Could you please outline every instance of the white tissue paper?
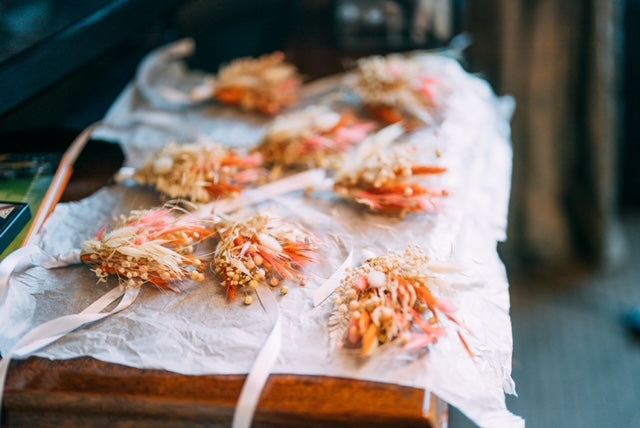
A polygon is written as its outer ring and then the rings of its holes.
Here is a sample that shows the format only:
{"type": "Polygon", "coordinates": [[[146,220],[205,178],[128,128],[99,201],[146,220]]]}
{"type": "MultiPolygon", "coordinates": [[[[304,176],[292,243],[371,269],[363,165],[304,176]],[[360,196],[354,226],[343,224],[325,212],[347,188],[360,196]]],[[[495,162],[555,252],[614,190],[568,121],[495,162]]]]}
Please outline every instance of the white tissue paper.
{"type": "MultiPolygon", "coordinates": [[[[372,213],[336,197],[329,189],[292,193],[252,208],[301,221],[325,241],[323,262],[310,272],[306,287],[291,286],[287,296],[278,296],[282,325],[282,348],[272,372],[277,373],[346,377],[427,389],[463,412],[480,426],[524,426],[523,420],[507,411],[504,395],[516,393],[511,376],[512,339],[507,276],[496,250],[497,242],[505,239],[511,170],[510,122],[514,101],[496,97],[486,82],[465,72],[453,58],[425,55],[423,61],[452,90],[443,107],[443,122],[438,126],[421,130],[410,136],[412,141],[423,146],[427,157],[438,151],[449,172],[436,179],[450,194],[440,201],[440,212],[392,218],[372,213]],[[447,297],[458,309],[456,315],[470,330],[469,342],[476,355],[472,359],[454,333],[443,338],[426,353],[408,354],[397,348],[387,348],[363,361],[350,351],[338,348],[331,342],[328,322],[333,306],[331,297],[314,307],[313,292],[344,262],[351,250],[354,265],[390,250],[403,250],[409,243],[419,245],[435,261],[458,265],[459,271],[441,277],[450,287],[447,297]]],[[[183,283],[179,294],[144,286],[137,300],[126,310],[67,335],[34,355],[55,360],[86,356],[138,368],[163,369],[187,375],[247,373],[273,325],[260,306],[228,301],[217,276],[210,271],[204,283],[183,283]]],[[[126,166],[139,167],[158,149],[170,141],[212,140],[236,147],[253,147],[259,143],[270,119],[210,103],[163,110],[150,104],[133,85],[125,89],[94,136],[119,142],[126,153],[126,166]]],[[[25,333],[42,322],[64,315],[77,313],[118,284],[116,279],[98,284],[95,276],[84,264],[55,269],[35,267],[14,275],[0,301],[0,350],[4,355],[25,333]]],[[[79,202],[58,204],[35,242],[49,255],[65,254],[77,249],[115,216],[134,209],[155,207],[162,201],[153,190],[136,186],[112,185],[79,202]]],[[[307,84],[298,107],[325,101],[355,102],[342,85],[349,75],[340,75],[307,84]]],[[[145,71],[155,79],[144,86],[146,92],[153,91],[153,84],[172,85],[189,72],[178,67],[173,77],[145,71]]]]}

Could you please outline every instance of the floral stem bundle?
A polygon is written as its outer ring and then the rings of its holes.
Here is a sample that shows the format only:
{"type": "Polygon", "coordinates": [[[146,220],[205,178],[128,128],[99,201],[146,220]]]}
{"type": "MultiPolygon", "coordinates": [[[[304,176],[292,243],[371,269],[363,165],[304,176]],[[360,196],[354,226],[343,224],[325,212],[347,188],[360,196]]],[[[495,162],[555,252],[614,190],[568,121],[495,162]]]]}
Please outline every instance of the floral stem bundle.
{"type": "Polygon", "coordinates": [[[298,93],[302,80],[295,66],[286,62],[283,52],[276,52],[257,58],[239,58],[221,68],[214,83],[213,94],[216,99],[223,104],[234,105],[248,111],[256,111],[269,115],[275,115],[298,100],[298,93]]]}
{"type": "Polygon", "coordinates": [[[416,129],[425,125],[429,126],[434,124],[437,111],[442,103],[443,89],[439,83],[437,78],[429,74],[419,59],[397,54],[385,56],[372,56],[359,60],[356,72],[356,80],[352,90],[359,95],[370,114],[384,123],[389,124],[401,122],[409,129],[416,129]]]}
{"type": "Polygon", "coordinates": [[[244,303],[251,304],[253,300],[251,295],[255,289],[262,284],[267,284],[274,288],[280,286],[281,295],[288,293],[288,287],[283,282],[289,280],[296,281],[302,285],[306,285],[306,278],[301,270],[306,266],[317,261],[318,240],[310,232],[284,220],[264,215],[255,215],[242,221],[221,223],[217,225],[220,240],[214,254],[215,269],[221,277],[229,300],[235,300],[240,290],[245,294],[244,303]]]}
{"type": "MultiPolygon", "coordinates": [[[[432,212],[436,211],[435,199],[449,194],[446,190],[435,191],[426,185],[425,179],[431,176],[441,175],[447,172],[447,168],[439,165],[424,165],[419,163],[420,149],[416,147],[400,144],[391,140],[384,142],[385,146],[373,144],[368,148],[368,152],[358,153],[350,159],[344,163],[335,180],[334,189],[338,195],[363,205],[373,211],[388,214],[403,216],[409,213],[432,212]]],[[[378,134],[383,134],[387,130],[383,130],[378,134]]]]}
{"type": "Polygon", "coordinates": [[[170,143],[159,152],[140,170],[136,173],[135,178],[139,183],[144,184],[154,185],[157,190],[171,198],[184,199],[194,202],[210,202],[220,198],[237,196],[246,188],[261,183],[266,180],[267,172],[262,166],[262,158],[257,154],[246,155],[236,150],[215,143],[194,143],[182,144],[170,143]]]}
{"type": "Polygon", "coordinates": [[[80,259],[91,266],[99,281],[105,281],[109,275],[115,275],[119,278],[121,285],[138,287],[145,283],[150,283],[162,289],[172,290],[172,282],[188,279],[203,281],[206,263],[202,259],[195,256],[194,252],[197,245],[212,236],[214,232],[200,220],[175,208],[158,208],[146,210],[133,210],[126,216],[120,216],[111,227],[103,227],[93,239],[84,242],[80,259]]]}
{"type": "Polygon", "coordinates": [[[299,111],[277,117],[267,130],[266,138],[256,150],[264,156],[265,162],[285,168],[296,167],[331,167],[343,154],[362,141],[376,128],[376,123],[360,119],[352,113],[347,111],[339,113],[321,105],[314,105],[299,111]]]}
{"type": "MultiPolygon", "coordinates": [[[[344,339],[347,346],[360,348],[361,356],[368,357],[380,346],[387,343],[396,343],[409,348],[425,348],[435,343],[447,333],[447,328],[442,321],[443,316],[459,328],[461,325],[454,315],[455,310],[452,305],[436,297],[433,290],[435,278],[428,268],[429,259],[418,247],[408,247],[404,252],[392,253],[371,259],[359,267],[348,271],[336,293],[335,305],[331,320],[334,326],[346,328],[344,339]]],[[[469,354],[473,354],[459,330],[458,334],[469,354]]]]}

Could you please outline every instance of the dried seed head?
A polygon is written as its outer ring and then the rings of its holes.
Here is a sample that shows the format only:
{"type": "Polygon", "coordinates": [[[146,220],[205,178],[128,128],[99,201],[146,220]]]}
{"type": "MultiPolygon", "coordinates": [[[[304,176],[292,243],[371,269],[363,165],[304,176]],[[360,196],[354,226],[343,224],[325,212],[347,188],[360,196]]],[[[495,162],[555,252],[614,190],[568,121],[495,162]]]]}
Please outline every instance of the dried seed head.
{"type": "Polygon", "coordinates": [[[189,143],[181,144],[171,143],[163,148],[151,161],[136,173],[135,179],[142,184],[154,185],[156,189],[172,198],[178,198],[190,200],[196,202],[209,202],[217,198],[230,196],[239,193],[245,187],[259,183],[265,179],[267,172],[261,166],[261,159],[255,155],[246,155],[222,145],[213,143],[189,143]]]}
{"type": "MultiPolygon", "coordinates": [[[[348,326],[348,343],[360,344],[363,356],[367,356],[380,344],[396,340],[403,345],[413,338],[410,331],[414,331],[417,340],[421,335],[427,339],[420,343],[434,343],[438,340],[441,322],[438,312],[443,311],[442,306],[427,285],[433,282],[432,277],[433,273],[429,270],[429,258],[419,248],[410,246],[403,252],[391,252],[386,255],[370,259],[358,268],[348,270],[340,286],[336,291],[333,319],[341,319],[348,326]],[[422,319],[421,313],[426,314],[426,319],[422,319]]],[[[449,312],[443,313],[456,324],[455,319],[449,316],[449,312]]]]}
{"type": "MultiPolygon", "coordinates": [[[[227,289],[227,294],[231,299],[236,293],[236,289],[247,285],[253,290],[262,284],[278,287],[281,283],[281,279],[296,279],[303,285],[307,279],[301,273],[302,266],[315,261],[314,253],[318,245],[316,239],[308,232],[294,225],[262,215],[255,215],[242,221],[224,222],[217,225],[221,239],[214,253],[214,262],[217,270],[221,275],[227,289]]],[[[280,290],[284,294],[289,290],[285,287],[280,290]]]]}
{"type": "Polygon", "coordinates": [[[104,280],[111,273],[122,278],[122,284],[128,285],[132,281],[138,286],[148,281],[159,287],[170,289],[169,282],[189,278],[194,270],[191,266],[201,264],[197,258],[183,256],[186,253],[192,251],[194,244],[209,237],[213,234],[203,226],[200,221],[172,208],[162,208],[149,210],[134,210],[127,216],[121,215],[110,229],[104,228],[95,239],[87,241],[83,244],[82,260],[94,266],[94,271],[100,280],[104,280]],[[193,237],[197,232],[198,238],[193,237]]]}

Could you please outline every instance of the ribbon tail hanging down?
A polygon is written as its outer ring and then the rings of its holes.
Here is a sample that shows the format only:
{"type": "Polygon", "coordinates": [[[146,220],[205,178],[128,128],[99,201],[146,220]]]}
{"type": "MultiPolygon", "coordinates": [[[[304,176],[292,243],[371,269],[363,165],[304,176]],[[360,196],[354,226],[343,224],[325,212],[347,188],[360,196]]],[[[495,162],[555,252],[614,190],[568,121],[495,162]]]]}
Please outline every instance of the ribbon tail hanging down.
{"type": "Polygon", "coordinates": [[[258,287],[257,291],[259,299],[273,324],[272,330],[260,351],[243,385],[233,416],[232,428],[250,428],[254,414],[258,404],[259,399],[273,367],[281,350],[282,333],[281,320],[278,304],[271,290],[265,289],[258,287]]]}

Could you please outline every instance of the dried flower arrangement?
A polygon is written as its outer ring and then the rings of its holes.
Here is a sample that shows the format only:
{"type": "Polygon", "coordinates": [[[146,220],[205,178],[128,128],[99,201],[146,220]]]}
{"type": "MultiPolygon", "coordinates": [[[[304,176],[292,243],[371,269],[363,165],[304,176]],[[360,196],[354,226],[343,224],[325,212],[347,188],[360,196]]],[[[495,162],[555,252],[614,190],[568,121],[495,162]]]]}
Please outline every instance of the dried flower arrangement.
{"type": "Polygon", "coordinates": [[[141,169],[137,171],[134,178],[140,183],[154,185],[158,191],[172,198],[186,199],[193,202],[210,202],[218,198],[237,196],[247,187],[261,183],[266,180],[268,173],[262,166],[262,160],[259,154],[244,155],[239,151],[214,143],[190,143],[182,144],[170,143],[159,152],[141,169]]]}
{"type": "Polygon", "coordinates": [[[244,303],[248,305],[253,302],[252,292],[263,283],[274,287],[280,286],[281,295],[287,294],[288,286],[282,282],[292,279],[302,285],[306,285],[306,279],[301,270],[309,264],[317,262],[317,250],[320,242],[313,234],[299,226],[288,222],[280,218],[258,214],[239,221],[223,221],[216,226],[220,239],[214,254],[214,267],[223,280],[221,284],[225,287],[228,298],[233,301],[240,290],[245,294],[244,303]]]}
{"type": "Polygon", "coordinates": [[[311,167],[332,168],[346,152],[363,140],[377,127],[375,123],[357,118],[352,112],[344,112],[340,113],[322,105],[313,105],[299,111],[279,116],[273,122],[268,128],[264,140],[256,150],[263,155],[265,162],[284,168],[297,167],[311,167]]]}
{"type": "Polygon", "coordinates": [[[402,128],[393,129],[399,125],[393,125],[382,130],[376,134],[370,144],[363,145],[360,150],[344,162],[336,177],[334,187],[335,192],[344,198],[364,205],[373,211],[388,214],[403,216],[409,213],[432,212],[436,210],[435,199],[449,194],[446,190],[434,191],[425,186],[423,182],[426,177],[443,174],[447,171],[446,167],[415,164],[420,157],[419,148],[398,142],[402,128]]]}
{"type": "Polygon", "coordinates": [[[205,222],[175,207],[164,207],[146,210],[135,210],[126,215],[120,216],[110,227],[104,226],[93,239],[85,241],[82,247],[81,260],[91,266],[99,281],[105,281],[109,275],[115,275],[119,278],[121,286],[133,286],[138,287],[145,283],[150,283],[162,289],[172,290],[172,282],[188,279],[203,281],[206,262],[193,254],[197,245],[213,236],[214,232],[205,222]]]}
{"type": "Polygon", "coordinates": [[[454,316],[454,306],[436,297],[432,288],[436,282],[434,273],[428,267],[430,260],[419,247],[410,246],[404,252],[393,252],[368,260],[358,268],[350,269],[336,291],[333,312],[330,319],[330,328],[338,333],[346,346],[359,348],[361,356],[368,357],[380,346],[387,343],[396,343],[410,349],[422,349],[434,344],[446,334],[447,330],[441,319],[442,314],[458,329],[458,334],[469,354],[474,355],[460,331],[461,324],[454,316]]]}
{"type": "Polygon", "coordinates": [[[286,61],[283,52],[276,52],[257,58],[238,58],[220,69],[214,84],[214,97],[223,104],[236,105],[246,111],[256,111],[269,115],[275,115],[285,108],[297,102],[298,98],[298,91],[302,81],[296,67],[286,61]]]}
{"type": "Polygon", "coordinates": [[[435,124],[435,114],[441,103],[443,89],[439,85],[437,78],[429,75],[418,59],[397,54],[392,54],[385,57],[381,56],[372,56],[360,59],[357,64],[356,79],[351,89],[361,98],[370,115],[387,124],[401,122],[409,129],[415,129],[425,125],[429,126],[435,124]]]}

